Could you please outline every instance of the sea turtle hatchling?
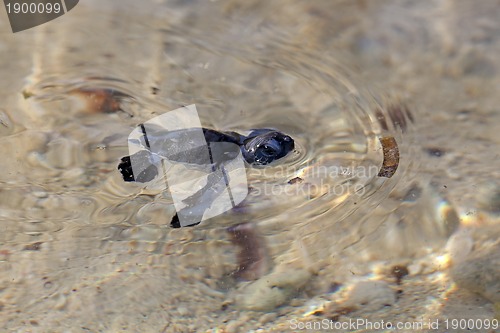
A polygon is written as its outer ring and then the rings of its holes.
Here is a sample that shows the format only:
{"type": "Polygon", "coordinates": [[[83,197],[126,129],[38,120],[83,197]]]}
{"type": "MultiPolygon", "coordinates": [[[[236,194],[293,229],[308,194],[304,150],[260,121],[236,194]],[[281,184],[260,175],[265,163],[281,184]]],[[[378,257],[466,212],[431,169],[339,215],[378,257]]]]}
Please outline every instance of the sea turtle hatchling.
{"type": "MultiPolygon", "coordinates": [[[[201,146],[191,147],[187,150],[175,149],[184,142],[189,141],[196,133],[200,133],[200,128],[189,128],[181,130],[166,131],[160,128],[149,128],[147,135],[143,125],[139,125],[142,130],[143,149],[130,156],[123,157],[118,167],[124,181],[145,183],[151,181],[159,175],[158,162],[161,158],[167,157],[169,161],[185,165],[189,168],[207,167],[206,159],[203,158],[203,151],[213,143],[228,143],[222,154],[218,154],[217,159],[211,159],[210,168],[214,171],[224,164],[232,161],[241,153],[244,160],[248,165],[259,166],[264,166],[284,157],[294,150],[294,140],[288,135],[274,129],[254,129],[247,135],[243,135],[236,132],[223,132],[211,129],[201,128],[207,146],[201,146]],[[150,142],[155,142],[156,149],[151,149],[150,142]]],[[[187,205],[182,216],[190,216],[191,222],[185,225],[197,225],[201,220],[206,208],[196,204],[202,196],[211,196],[212,200],[221,195],[221,190],[216,186],[222,179],[219,173],[212,172],[208,176],[206,185],[184,201],[187,205]]],[[[178,212],[171,221],[171,227],[180,227],[178,212]]],[[[227,178],[227,174],[223,174],[223,178],[227,178]]]]}

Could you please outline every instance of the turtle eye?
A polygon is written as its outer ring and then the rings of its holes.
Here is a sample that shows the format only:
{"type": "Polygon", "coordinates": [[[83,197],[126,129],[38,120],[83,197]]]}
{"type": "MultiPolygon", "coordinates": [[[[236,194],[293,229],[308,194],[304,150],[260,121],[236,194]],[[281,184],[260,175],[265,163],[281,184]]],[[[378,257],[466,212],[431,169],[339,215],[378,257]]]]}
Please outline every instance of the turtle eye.
{"type": "Polygon", "coordinates": [[[273,157],[277,155],[277,151],[274,148],[267,145],[265,145],[261,147],[260,146],[257,152],[267,157],[273,157]]]}
{"type": "Polygon", "coordinates": [[[272,141],[257,147],[255,153],[255,161],[263,165],[273,162],[276,159],[280,152],[280,146],[275,144],[275,142],[271,140],[272,141]]]}

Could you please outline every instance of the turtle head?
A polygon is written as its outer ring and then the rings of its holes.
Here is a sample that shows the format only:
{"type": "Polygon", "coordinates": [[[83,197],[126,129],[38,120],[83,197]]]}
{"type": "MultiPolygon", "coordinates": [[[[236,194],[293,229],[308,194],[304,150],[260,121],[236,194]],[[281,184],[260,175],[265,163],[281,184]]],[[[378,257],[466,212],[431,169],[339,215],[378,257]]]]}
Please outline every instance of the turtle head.
{"type": "Polygon", "coordinates": [[[278,159],[285,157],[288,153],[294,149],[294,141],[291,137],[276,130],[264,129],[266,130],[258,130],[251,132],[243,142],[241,149],[245,159],[249,164],[260,165],[266,165],[278,159]]]}

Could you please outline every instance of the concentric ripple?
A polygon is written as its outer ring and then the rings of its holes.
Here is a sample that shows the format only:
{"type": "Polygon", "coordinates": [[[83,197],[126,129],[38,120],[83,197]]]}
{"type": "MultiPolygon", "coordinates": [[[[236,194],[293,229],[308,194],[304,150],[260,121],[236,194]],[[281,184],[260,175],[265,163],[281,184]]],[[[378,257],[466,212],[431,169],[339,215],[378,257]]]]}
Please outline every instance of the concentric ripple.
{"type": "MultiPolygon", "coordinates": [[[[197,227],[202,232],[220,231],[221,236],[228,227],[245,222],[255,224],[261,233],[268,236],[272,255],[280,261],[279,256],[290,257],[289,245],[299,241],[312,261],[317,264],[358,243],[369,234],[376,233],[393,210],[373,216],[374,212],[399,183],[402,191],[409,166],[415,161],[411,152],[411,113],[405,104],[395,101],[389,102],[375,97],[334,61],[328,67],[325,61],[308,54],[288,58],[277,63],[272,59],[256,62],[248,54],[245,58],[239,53],[222,55],[216,44],[210,50],[205,46],[196,50],[200,58],[209,60],[198,80],[187,80],[185,90],[193,93],[188,99],[172,99],[179,91],[160,90],[160,98],[124,79],[105,77],[66,77],[63,81],[52,76],[26,88],[28,109],[38,113],[37,121],[50,133],[46,150],[39,152],[45,167],[75,175],[76,179],[60,178],[53,186],[80,191],[82,197],[95,204],[90,223],[121,225],[147,234],[151,224],[159,235],[154,239],[177,238],[176,233],[167,227],[175,211],[168,191],[123,182],[116,169],[119,158],[128,154],[126,138],[131,129],[154,116],[188,103],[196,102],[203,126],[220,130],[247,131],[257,128],[275,128],[292,136],[296,143],[296,149],[290,156],[269,166],[248,168],[249,196],[240,206],[197,227]],[[378,176],[384,156],[381,137],[395,137],[402,161],[392,179],[378,176]],[[60,112],[62,116],[50,117],[54,112],[60,112]]],[[[170,46],[182,54],[188,51],[183,43],[170,46]]],[[[175,63],[182,69],[199,63],[195,58],[188,63],[175,63]]],[[[381,246],[372,240],[363,245],[373,249],[381,246]]],[[[130,237],[130,232],[122,232],[118,238],[125,240],[130,237]]],[[[286,51],[274,50],[278,54],[286,51]]]]}

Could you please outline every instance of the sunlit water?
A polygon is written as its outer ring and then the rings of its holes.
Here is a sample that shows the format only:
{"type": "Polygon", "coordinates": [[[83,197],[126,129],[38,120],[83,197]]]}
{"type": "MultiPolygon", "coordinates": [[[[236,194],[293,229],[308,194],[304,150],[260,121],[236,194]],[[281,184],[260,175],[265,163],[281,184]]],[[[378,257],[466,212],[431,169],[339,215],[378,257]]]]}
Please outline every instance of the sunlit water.
{"type": "MultiPolygon", "coordinates": [[[[277,9],[301,19],[294,5],[283,9],[264,3],[258,11],[250,5],[171,3],[106,3],[89,1],[57,21],[17,35],[1,32],[6,45],[16,45],[15,51],[10,50],[5,87],[1,140],[3,154],[0,195],[2,232],[0,238],[4,270],[0,290],[7,289],[2,304],[7,326],[16,329],[24,325],[14,314],[18,308],[45,327],[71,326],[94,331],[138,330],[156,332],[166,328],[170,330],[200,331],[217,327],[224,303],[243,283],[234,278],[239,248],[229,239],[228,227],[251,222],[263,239],[270,262],[263,272],[299,270],[311,273],[309,297],[328,292],[332,282],[347,283],[354,277],[373,274],[373,263],[385,260],[388,267],[398,261],[423,257],[442,247],[448,237],[458,226],[458,217],[444,197],[438,194],[424,177],[417,177],[422,152],[415,129],[419,121],[417,105],[375,90],[338,59],[347,59],[342,50],[329,49],[326,34],[307,33],[306,24],[286,22],[273,14],[277,9]],[[294,137],[297,149],[287,158],[269,167],[247,169],[250,194],[241,206],[194,228],[172,229],[168,225],[175,212],[169,192],[123,182],[116,167],[121,157],[128,155],[127,138],[135,126],[165,112],[190,104],[196,104],[203,126],[221,130],[244,131],[256,128],[274,127],[294,137]],[[395,137],[402,158],[395,176],[388,178],[377,176],[383,157],[380,137],[395,137]],[[98,112],[81,91],[112,89],[121,109],[108,113],[98,112]]],[[[367,52],[379,52],[379,46],[360,40],[357,46],[367,52]]],[[[308,15],[322,17],[312,7],[308,15]]]]}

